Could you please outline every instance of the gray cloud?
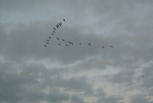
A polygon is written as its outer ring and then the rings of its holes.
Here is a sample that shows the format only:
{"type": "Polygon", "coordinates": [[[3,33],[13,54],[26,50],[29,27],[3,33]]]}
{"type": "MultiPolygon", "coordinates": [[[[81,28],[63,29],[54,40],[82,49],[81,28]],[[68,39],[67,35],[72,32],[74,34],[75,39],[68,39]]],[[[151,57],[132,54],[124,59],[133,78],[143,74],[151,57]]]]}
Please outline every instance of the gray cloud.
{"type": "Polygon", "coordinates": [[[137,95],[132,98],[132,103],[146,103],[144,102],[148,103],[151,103],[151,101],[144,95],[137,95]]]}
{"type": "Polygon", "coordinates": [[[152,39],[153,38],[152,31],[153,24],[152,21],[153,14],[152,1],[150,0],[146,1],[142,0],[115,0],[117,1],[112,0],[104,1],[99,0],[91,1],[93,0],[83,1],[68,0],[62,1],[56,0],[46,0],[42,2],[41,0],[25,1],[14,0],[14,1],[1,0],[0,3],[0,96],[0,102],[17,103],[40,103],[44,102],[48,103],[52,102],[59,103],[63,103],[70,102],[75,103],[82,102],[86,103],[90,102],[99,103],[102,101],[106,103],[119,102],[126,102],[131,101],[131,103],[144,102],[151,103],[152,93],[152,60],[153,56],[152,51],[153,44],[152,39]],[[63,19],[64,17],[67,21],[63,23],[62,27],[58,32],[58,36],[66,40],[74,42],[74,46],[65,47],[63,42],[61,46],[57,46],[58,42],[55,38],[51,41],[49,46],[45,49],[43,46],[47,38],[51,33],[52,29],[57,23],[63,19]],[[77,45],[80,42],[84,43],[81,47],[77,45]],[[89,42],[93,43],[91,47],[86,44],[89,42]],[[113,48],[108,47],[113,44],[113,48]],[[104,44],[105,48],[100,47],[104,44]]]}

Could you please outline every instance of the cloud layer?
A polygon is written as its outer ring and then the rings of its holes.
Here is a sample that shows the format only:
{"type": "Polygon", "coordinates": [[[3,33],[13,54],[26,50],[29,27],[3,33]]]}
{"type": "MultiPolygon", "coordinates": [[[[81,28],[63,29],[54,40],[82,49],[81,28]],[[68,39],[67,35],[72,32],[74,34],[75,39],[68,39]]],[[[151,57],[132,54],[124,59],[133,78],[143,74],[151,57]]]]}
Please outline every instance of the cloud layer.
{"type": "Polygon", "coordinates": [[[109,0],[105,1],[99,0],[94,1],[90,0],[80,1],[82,0],[66,0],[62,1],[58,0],[46,0],[42,2],[42,0],[35,0],[31,1],[23,0],[12,0],[14,1],[1,0],[0,3],[0,102],[3,103],[103,103],[153,103],[153,87],[152,89],[153,81],[153,69],[153,52],[152,30],[153,24],[152,20],[153,16],[153,9],[151,0],[146,1],[142,0],[109,0]],[[56,35],[63,39],[74,42],[74,46],[64,46],[64,44],[58,47],[58,41],[54,38],[46,49],[43,45],[48,36],[50,36],[54,26],[64,18],[67,20],[65,21],[56,35]],[[87,45],[88,42],[92,43],[92,47],[87,45]],[[84,44],[81,46],[77,45],[80,42],[84,44]],[[108,47],[113,44],[113,48],[108,47]],[[105,45],[105,49],[101,47],[105,45]]]}

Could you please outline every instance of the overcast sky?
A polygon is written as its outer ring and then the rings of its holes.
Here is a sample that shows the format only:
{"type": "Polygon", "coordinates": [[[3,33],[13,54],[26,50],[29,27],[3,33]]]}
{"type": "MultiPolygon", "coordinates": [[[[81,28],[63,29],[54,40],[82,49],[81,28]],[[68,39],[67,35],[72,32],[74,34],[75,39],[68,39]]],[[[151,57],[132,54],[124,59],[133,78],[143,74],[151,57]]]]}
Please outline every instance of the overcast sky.
{"type": "Polygon", "coordinates": [[[0,102],[3,103],[153,103],[153,0],[0,0],[0,102]],[[53,39],[49,43],[48,48],[43,46],[48,36],[51,36],[51,32],[58,22],[62,22],[62,26],[58,31],[57,35],[61,38],[63,38],[68,41],[72,41],[75,45],[64,46],[64,42],[61,42],[61,46],[58,45],[58,40],[53,39]],[[93,44],[90,47],[87,43],[89,42],[93,44]],[[65,18],[66,22],[63,22],[63,18],[65,18]],[[81,42],[82,46],[77,45],[81,42]],[[114,48],[110,48],[111,44],[114,48]],[[105,48],[100,47],[105,45],[105,48]]]}

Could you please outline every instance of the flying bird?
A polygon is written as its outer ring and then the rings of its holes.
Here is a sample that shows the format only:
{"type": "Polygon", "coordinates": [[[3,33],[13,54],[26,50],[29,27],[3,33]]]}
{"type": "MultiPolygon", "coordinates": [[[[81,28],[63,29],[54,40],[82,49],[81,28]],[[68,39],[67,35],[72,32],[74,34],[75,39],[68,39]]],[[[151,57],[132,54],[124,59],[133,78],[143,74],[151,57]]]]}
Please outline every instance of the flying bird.
{"type": "MultiPolygon", "coordinates": [[[[54,26],[56,27],[53,27],[53,31],[52,31],[51,35],[56,35],[56,32],[57,28],[61,27],[62,26],[62,22],[63,21],[59,22],[54,26]]],[[[46,39],[46,43],[45,43],[44,47],[47,47],[51,38],[51,36],[47,37],[50,39],[46,39]]],[[[57,37],[55,38],[58,40],[59,40],[61,39],[57,37]]],[[[65,41],[66,40],[62,39],[60,40],[65,41]]],[[[71,42],[69,43],[73,45],[73,43],[71,42]]],[[[61,45],[61,43],[58,43],[58,45],[61,45]]],[[[68,44],[65,44],[65,46],[68,46],[68,44]]],[[[62,20],[65,22],[65,19],[62,20]]]]}
{"type": "Polygon", "coordinates": [[[62,26],[62,23],[60,22],[57,24],[60,26],[62,26]]]}
{"type": "MultiPolygon", "coordinates": [[[[57,43],[57,45],[62,45],[62,43],[65,42],[67,44],[63,44],[66,46],[70,46],[75,44],[76,43],[72,41],[68,41],[64,39],[62,39],[56,36],[57,33],[56,34],[56,29],[57,31],[59,27],[60,28],[63,24],[62,23],[66,21],[63,17],[63,20],[62,21],[57,23],[53,28],[51,35],[55,35],[55,37],[56,35],[55,39],[61,41],[59,40],[64,41],[62,42],[57,43]]],[[[50,43],[50,41],[52,37],[50,35],[47,40],[46,38],[46,42],[44,46],[44,47],[48,47],[48,46],[50,43]]],[[[92,43],[88,42],[86,42],[86,45],[91,46],[93,45],[94,46],[92,43]]],[[[80,46],[84,44],[82,42],[78,42],[78,46],[79,44],[80,46]]],[[[100,45],[102,49],[103,48],[107,48],[103,45],[100,45]]],[[[107,47],[114,48],[112,47],[114,46],[110,45],[107,47]]],[[[143,78],[145,77],[143,76],[142,76],[143,78]]]]}
{"type": "Polygon", "coordinates": [[[91,46],[91,43],[88,43],[89,46],[91,46]]]}
{"type": "MultiPolygon", "coordinates": [[[[57,22],[57,24],[52,28],[50,29],[54,29],[52,31],[51,36],[50,36],[46,39],[46,43],[45,43],[44,47],[48,47],[48,46],[50,43],[50,41],[52,37],[52,35],[55,35],[56,36],[55,39],[56,40],[58,40],[61,41],[59,40],[64,41],[62,42],[58,42],[57,45],[59,45],[70,46],[75,44],[76,43],[72,41],[68,41],[64,39],[62,39],[58,37],[56,35],[58,35],[56,32],[56,30],[60,29],[60,28],[66,20],[64,17],[61,21],[57,22]],[[61,44],[64,42],[64,43],[66,44],[61,44]]],[[[91,44],[90,41],[85,43],[87,46],[92,46],[93,45],[94,46],[91,41],[91,44]]],[[[78,46],[79,44],[80,46],[85,44],[83,43],[85,42],[78,42],[78,46]]],[[[102,48],[108,48],[102,44],[102,45],[99,46],[102,48]]],[[[110,48],[113,48],[113,46],[111,45],[107,46],[110,48]]],[[[144,78],[144,74],[142,77],[144,78]]]]}
{"type": "Polygon", "coordinates": [[[47,47],[47,45],[44,45],[44,47],[47,47]]]}
{"type": "Polygon", "coordinates": [[[65,41],[63,38],[62,41],[65,41]]]}
{"type": "Polygon", "coordinates": [[[56,25],[57,28],[59,28],[59,25],[56,25]]]}
{"type": "Polygon", "coordinates": [[[57,38],[55,39],[60,40],[60,38],[57,38]]]}

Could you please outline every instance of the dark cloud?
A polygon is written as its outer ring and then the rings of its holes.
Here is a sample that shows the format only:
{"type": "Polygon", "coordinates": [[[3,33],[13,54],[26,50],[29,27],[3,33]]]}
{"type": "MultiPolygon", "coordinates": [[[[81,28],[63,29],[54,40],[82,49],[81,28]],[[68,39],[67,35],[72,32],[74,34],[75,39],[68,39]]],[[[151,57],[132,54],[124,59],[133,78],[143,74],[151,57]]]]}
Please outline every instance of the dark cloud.
{"type": "Polygon", "coordinates": [[[7,40],[8,42],[7,37],[7,33],[5,31],[5,25],[0,23],[0,32],[1,30],[0,34],[1,32],[0,38],[0,42],[1,52],[5,52],[7,44],[7,40]]]}
{"type": "MultiPolygon", "coordinates": [[[[105,98],[101,98],[95,103],[99,103],[103,102],[108,103],[113,103],[111,102],[116,103],[120,102],[120,98],[114,97],[103,97],[105,98]]],[[[123,102],[122,101],[122,103],[123,103],[123,102]]]]}
{"type": "Polygon", "coordinates": [[[61,74],[61,77],[59,76],[61,71],[55,70],[58,68],[50,69],[52,70],[48,70],[42,65],[32,65],[26,64],[24,63],[17,66],[13,66],[17,64],[16,63],[14,64],[10,63],[8,64],[1,64],[0,68],[1,68],[1,76],[0,83],[1,81],[0,89],[1,87],[0,95],[2,95],[0,99],[0,101],[6,101],[15,103],[23,100],[34,101],[38,101],[38,102],[43,100],[49,102],[56,102],[69,101],[71,97],[74,102],[76,99],[76,103],[79,99],[79,97],[77,97],[75,98],[74,96],[70,97],[70,95],[68,93],[72,91],[77,93],[82,92],[86,95],[90,93],[91,95],[92,91],[91,84],[87,83],[86,78],[82,77],[83,78],[74,78],[74,77],[67,79],[63,79],[61,74]],[[61,88],[65,91],[60,91],[59,88],[61,88]],[[54,71],[58,71],[59,72],[54,72],[54,71]]]}
{"type": "Polygon", "coordinates": [[[103,102],[108,103],[116,103],[124,101],[128,103],[129,100],[133,103],[141,102],[145,103],[146,102],[151,103],[152,91],[152,57],[153,59],[152,50],[153,27],[152,20],[153,15],[152,0],[145,1],[143,0],[115,0],[117,1],[111,0],[106,1],[96,0],[94,1],[90,0],[86,1],[76,0],[78,1],[70,0],[65,1],[53,0],[51,1],[47,0],[43,1],[39,0],[27,1],[28,0],[19,1],[21,0],[8,1],[1,0],[0,3],[0,102],[17,103],[40,103],[44,102],[48,103],[52,102],[57,103],[64,103],[68,102],[77,103],[81,102],[86,103],[93,101],[95,103],[99,103],[103,102]],[[58,37],[74,43],[74,46],[63,46],[67,43],[60,41],[61,45],[58,45],[59,42],[54,36],[46,49],[44,46],[45,40],[50,36],[53,28],[59,22],[63,19],[64,17],[66,20],[62,25],[61,29],[57,33],[58,37]],[[80,41],[83,46],[78,46],[80,41]],[[113,48],[108,47],[112,44],[113,48]],[[89,43],[93,44],[90,46],[87,44],[89,43]],[[100,47],[105,45],[105,48],[100,47]]]}
{"type": "Polygon", "coordinates": [[[58,102],[57,103],[61,102],[62,103],[62,101],[68,101],[69,99],[69,95],[65,93],[58,92],[54,91],[56,92],[51,92],[51,93],[47,95],[47,100],[50,102],[56,102],[54,103],[58,102]]]}
{"type": "Polygon", "coordinates": [[[71,102],[78,103],[85,103],[84,99],[82,99],[84,98],[79,96],[79,95],[71,95],[71,102]]]}
{"type": "MultiPolygon", "coordinates": [[[[112,76],[112,82],[123,83],[129,83],[130,85],[132,81],[134,77],[133,77],[135,73],[135,72],[131,70],[129,71],[123,71],[119,73],[114,76],[112,76]]],[[[127,84],[127,85],[128,85],[129,84],[127,84]]]]}
{"type": "Polygon", "coordinates": [[[151,101],[144,95],[143,95],[137,94],[139,95],[134,95],[136,96],[132,97],[132,101],[130,102],[135,103],[151,103],[153,101],[151,101]]]}

